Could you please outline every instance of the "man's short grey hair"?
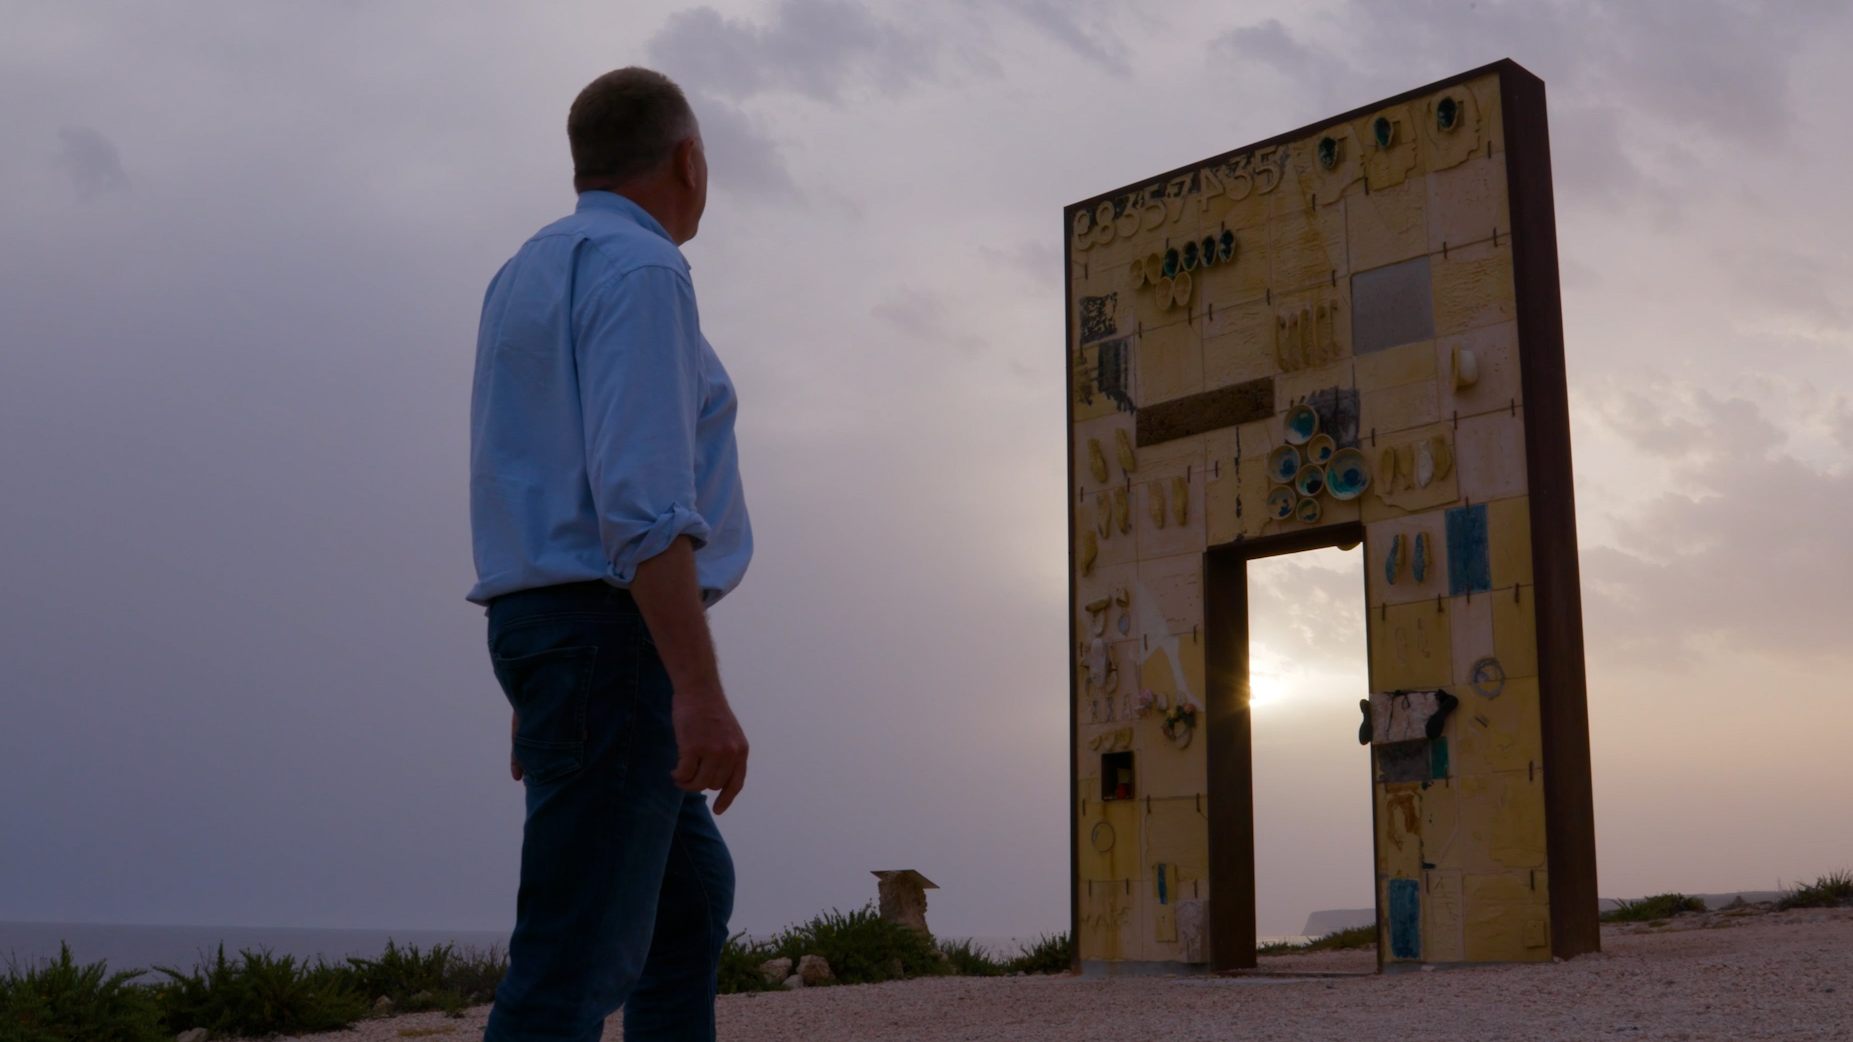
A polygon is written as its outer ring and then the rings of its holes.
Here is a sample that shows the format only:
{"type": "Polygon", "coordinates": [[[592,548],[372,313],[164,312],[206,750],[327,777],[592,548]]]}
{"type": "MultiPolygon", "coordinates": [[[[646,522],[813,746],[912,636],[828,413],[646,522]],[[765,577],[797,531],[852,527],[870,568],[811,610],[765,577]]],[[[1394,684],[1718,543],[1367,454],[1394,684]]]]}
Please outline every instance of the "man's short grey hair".
{"type": "Polygon", "coordinates": [[[570,108],[567,127],[576,178],[599,177],[621,182],[652,172],[670,160],[677,144],[696,133],[696,120],[682,89],[662,73],[639,67],[627,67],[600,76],[582,90],[570,108]]]}

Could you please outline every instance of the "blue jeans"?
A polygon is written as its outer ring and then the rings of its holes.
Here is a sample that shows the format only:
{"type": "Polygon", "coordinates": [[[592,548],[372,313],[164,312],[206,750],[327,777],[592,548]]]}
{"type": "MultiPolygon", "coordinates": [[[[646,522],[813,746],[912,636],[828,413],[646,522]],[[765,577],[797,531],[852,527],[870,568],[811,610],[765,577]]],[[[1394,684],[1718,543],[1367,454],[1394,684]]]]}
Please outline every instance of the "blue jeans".
{"type": "Polygon", "coordinates": [[[733,864],[702,794],[682,792],[669,778],[677,756],[671,713],[671,684],[631,595],[601,583],[581,583],[523,591],[496,599],[489,608],[488,642],[495,674],[520,719],[513,752],[524,773],[526,808],[517,909],[508,974],[498,988],[484,1038],[490,1042],[593,1042],[601,1037],[603,1019],[622,1006],[626,1041],[713,1040],[717,966],[733,904],[733,864]]]}

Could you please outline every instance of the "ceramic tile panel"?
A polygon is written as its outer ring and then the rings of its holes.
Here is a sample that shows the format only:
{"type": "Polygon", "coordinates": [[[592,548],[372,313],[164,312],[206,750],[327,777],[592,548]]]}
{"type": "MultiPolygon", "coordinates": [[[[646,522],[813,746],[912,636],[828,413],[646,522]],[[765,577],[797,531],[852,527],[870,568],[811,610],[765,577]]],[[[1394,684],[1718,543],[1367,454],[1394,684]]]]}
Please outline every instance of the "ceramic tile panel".
{"type": "MultiPolygon", "coordinates": [[[[1433,381],[1423,381],[1369,390],[1360,389],[1362,426],[1366,429],[1376,431],[1379,438],[1392,437],[1406,431],[1435,424],[1441,420],[1437,389],[1433,381]]],[[[1425,343],[1414,345],[1425,354],[1433,349],[1425,343]]]]}
{"type": "Polygon", "coordinates": [[[1278,373],[1273,332],[1273,310],[1259,300],[1234,307],[1218,307],[1215,321],[1205,323],[1205,329],[1218,328],[1224,331],[1206,337],[1202,342],[1202,381],[1205,389],[1214,389],[1278,373]]]}
{"type": "Polygon", "coordinates": [[[1508,677],[1498,684],[1484,686],[1499,693],[1492,697],[1483,696],[1467,684],[1458,685],[1461,703],[1448,722],[1452,762],[1462,776],[1498,773],[1522,776],[1542,762],[1537,677],[1508,677]]]}
{"type": "Polygon", "coordinates": [[[1459,871],[1431,869],[1424,871],[1422,936],[1424,961],[1439,963],[1461,962],[1465,959],[1463,887],[1462,875],[1459,871]]]}
{"type": "Polygon", "coordinates": [[[1487,595],[1492,607],[1496,656],[1509,676],[1535,675],[1538,671],[1535,608],[1535,589],[1531,587],[1515,587],[1516,597],[1509,590],[1487,595]]]}
{"type": "Polygon", "coordinates": [[[1441,513],[1428,511],[1373,522],[1367,525],[1365,544],[1365,579],[1367,603],[1372,606],[1426,601],[1431,603],[1448,589],[1446,567],[1445,530],[1441,513]]]}
{"type": "Polygon", "coordinates": [[[1489,242],[1450,250],[1446,256],[1430,254],[1430,274],[1433,296],[1435,336],[1446,336],[1511,321],[1516,317],[1516,311],[1510,240],[1508,235],[1497,244],[1489,242]]]}
{"type": "MultiPolygon", "coordinates": [[[[1468,84],[1461,84],[1436,92],[1415,106],[1420,133],[1418,138],[1423,168],[1431,173],[1452,168],[1488,152],[1484,146],[1491,141],[1490,114],[1485,111],[1489,93],[1468,84]]],[[[1494,87],[1491,97],[1498,97],[1494,87]]]]}
{"type": "Polygon", "coordinates": [[[1123,455],[1119,445],[1120,437],[1115,432],[1122,432],[1128,449],[1133,449],[1136,470],[1136,456],[1133,414],[1115,411],[1104,415],[1076,421],[1072,428],[1072,440],[1074,463],[1074,479],[1079,490],[1089,492],[1121,485],[1126,474],[1123,455]],[[1094,460],[1090,442],[1099,448],[1099,459],[1094,460]]]}
{"type": "Polygon", "coordinates": [[[1422,255],[1428,251],[1427,184],[1420,178],[1405,180],[1393,186],[1373,189],[1367,194],[1348,199],[1345,204],[1350,269],[1357,272],[1422,255]]]}
{"type": "Polygon", "coordinates": [[[1341,210],[1346,198],[1362,194],[1364,190],[1364,149],[1355,125],[1340,123],[1316,132],[1307,139],[1290,146],[1289,168],[1294,180],[1292,193],[1280,193],[1273,203],[1270,216],[1277,218],[1301,211],[1341,210]]]}
{"type": "Polygon", "coordinates": [[[1532,546],[1530,536],[1530,497],[1520,496],[1513,498],[1493,500],[1487,504],[1489,532],[1491,580],[1494,590],[1501,590],[1517,585],[1530,585],[1533,581],[1532,546]]]}
{"type": "Polygon", "coordinates": [[[1347,277],[1350,269],[1344,246],[1345,228],[1343,206],[1321,207],[1314,209],[1298,209],[1275,215],[1267,225],[1270,276],[1269,283],[1276,295],[1296,292],[1323,284],[1333,286],[1347,277]]]}
{"type": "Polygon", "coordinates": [[[1079,550],[1083,555],[1080,580],[1092,579],[1095,573],[1136,562],[1139,556],[1137,511],[1139,504],[1136,484],[1129,488],[1124,483],[1082,493],[1075,510],[1081,543],[1079,550]],[[1116,519],[1119,513],[1118,503],[1123,499],[1126,505],[1124,511],[1131,532],[1120,532],[1116,519]],[[1085,550],[1093,547],[1095,560],[1092,568],[1085,567],[1085,550]]]}
{"type": "Polygon", "coordinates": [[[1503,154],[1488,157],[1482,149],[1476,157],[1449,169],[1427,173],[1424,187],[1431,204],[1427,209],[1427,251],[1435,253],[1450,252],[1465,245],[1491,240],[1496,229],[1501,234],[1510,234],[1511,222],[1506,193],[1507,173],[1503,154]]]}
{"type": "Polygon", "coordinates": [[[1548,935],[1549,911],[1547,885],[1541,886],[1530,872],[1466,873],[1463,878],[1464,936],[1465,955],[1468,961],[1491,962],[1547,961],[1551,958],[1548,935]]]}
{"type": "Polygon", "coordinates": [[[1352,361],[1356,386],[1362,391],[1374,392],[1414,384],[1434,385],[1437,375],[1435,352],[1432,343],[1422,341],[1359,356],[1352,361]]]}
{"type": "Polygon", "coordinates": [[[1132,483],[1133,528],[1137,539],[1137,553],[1142,561],[1182,553],[1200,553],[1206,547],[1205,500],[1205,464],[1202,435],[1146,447],[1140,450],[1140,469],[1132,483]]]}
{"type": "Polygon", "coordinates": [[[1144,863],[1149,864],[1164,863],[1175,867],[1176,879],[1184,884],[1179,893],[1170,896],[1174,902],[1201,892],[1201,886],[1191,887],[1190,883],[1206,879],[1208,875],[1208,845],[1202,803],[1193,798],[1155,800],[1149,812],[1146,831],[1147,843],[1144,863]]]}
{"type": "Polygon", "coordinates": [[[1271,271],[1266,223],[1257,223],[1250,226],[1209,228],[1203,233],[1218,240],[1219,256],[1224,231],[1233,235],[1233,256],[1202,269],[1196,280],[1197,295],[1207,304],[1214,304],[1218,312],[1247,301],[1264,300],[1270,284],[1271,271]]]}
{"type": "Polygon", "coordinates": [[[1221,477],[1206,482],[1205,507],[1208,545],[1213,546],[1261,534],[1267,525],[1267,497],[1273,486],[1268,478],[1264,458],[1251,458],[1236,466],[1233,462],[1221,464],[1221,477]]]}
{"type": "Polygon", "coordinates": [[[1523,413],[1522,409],[1515,414],[1509,411],[1461,418],[1455,437],[1455,464],[1460,474],[1461,494],[1474,502],[1521,496],[1527,491],[1523,413]]]}
{"type": "Polygon", "coordinates": [[[1364,354],[1435,338],[1437,327],[1434,306],[1434,257],[1422,255],[1410,259],[1358,272],[1350,281],[1352,308],[1351,314],[1354,352],[1364,354]]]}
{"type": "Polygon", "coordinates": [[[1438,338],[1435,342],[1435,369],[1442,415],[1467,417],[1504,410],[1510,411],[1523,407],[1524,401],[1519,375],[1516,323],[1508,322],[1438,338]]]}
{"type": "Polygon", "coordinates": [[[1422,870],[1423,858],[1422,805],[1426,791],[1417,783],[1378,788],[1379,807],[1376,817],[1376,841],[1379,873],[1393,877],[1416,878],[1422,870]]]}
{"type": "Polygon", "coordinates": [[[1372,466],[1371,486],[1362,498],[1364,521],[1372,522],[1455,505],[1461,498],[1458,467],[1454,465],[1453,441],[1455,432],[1451,423],[1438,423],[1401,432],[1386,432],[1367,427],[1368,436],[1363,449],[1372,466]]]}
{"type": "Polygon", "coordinates": [[[1463,788],[1458,779],[1450,777],[1432,783],[1422,791],[1422,861],[1425,869],[1458,870],[1468,842],[1461,827],[1460,811],[1463,788]]]}
{"type": "Polygon", "coordinates": [[[1462,688],[1469,687],[1475,675],[1475,665],[1489,658],[1495,658],[1496,646],[1494,637],[1492,604],[1501,594],[1490,593],[1449,598],[1450,618],[1450,643],[1454,684],[1462,688]]]}
{"type": "MultiPolygon", "coordinates": [[[[1075,633],[1081,638],[1090,640],[1097,636],[1107,638],[1112,628],[1112,615],[1108,613],[1117,609],[1104,609],[1098,617],[1101,621],[1099,633],[1094,631],[1094,616],[1087,611],[1087,606],[1104,598],[1111,601],[1114,591],[1128,589],[1137,579],[1137,561],[1129,560],[1118,564],[1097,566],[1090,575],[1078,579],[1075,586],[1075,633]]],[[[1123,635],[1110,639],[1123,639],[1123,635]]]]}
{"type": "Polygon", "coordinates": [[[1204,391],[1203,368],[1203,346],[1196,323],[1175,323],[1164,327],[1152,328],[1134,337],[1138,399],[1140,405],[1151,405],[1204,391]]]}
{"type": "Polygon", "coordinates": [[[1389,691],[1401,689],[1430,689],[1447,686],[1453,682],[1450,643],[1450,623],[1445,602],[1425,600],[1408,604],[1374,606],[1369,617],[1370,681],[1372,691],[1389,691]]]}
{"type": "Polygon", "coordinates": [[[1202,561],[1199,547],[1198,552],[1177,554],[1169,557],[1144,559],[1139,564],[1139,576],[1135,599],[1135,627],[1154,645],[1166,637],[1180,633],[1187,635],[1195,628],[1200,629],[1202,617],[1202,561]]]}

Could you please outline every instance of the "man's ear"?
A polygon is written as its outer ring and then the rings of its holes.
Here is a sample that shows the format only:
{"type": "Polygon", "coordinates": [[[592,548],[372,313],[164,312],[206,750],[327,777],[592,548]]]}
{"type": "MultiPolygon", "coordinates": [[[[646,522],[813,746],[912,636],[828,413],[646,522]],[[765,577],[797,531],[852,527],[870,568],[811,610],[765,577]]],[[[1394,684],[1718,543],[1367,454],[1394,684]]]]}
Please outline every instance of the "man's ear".
{"type": "Polygon", "coordinates": [[[691,137],[677,143],[674,154],[674,166],[677,177],[688,187],[693,188],[698,182],[698,173],[696,167],[696,158],[697,138],[691,137]]]}

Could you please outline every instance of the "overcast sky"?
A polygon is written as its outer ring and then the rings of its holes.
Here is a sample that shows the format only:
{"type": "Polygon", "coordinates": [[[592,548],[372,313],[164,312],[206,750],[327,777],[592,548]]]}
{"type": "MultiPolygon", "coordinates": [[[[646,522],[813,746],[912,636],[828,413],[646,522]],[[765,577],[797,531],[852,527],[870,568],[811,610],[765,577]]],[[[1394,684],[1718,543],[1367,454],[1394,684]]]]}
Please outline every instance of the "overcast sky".
{"type": "MultiPolygon", "coordinates": [[[[691,257],[706,331],[738,382],[743,467],[759,552],[742,588],[714,611],[725,677],[755,749],[749,789],[722,823],[741,871],[735,929],[760,930],[874,896],[870,869],[915,867],[939,883],[929,917],[941,933],[1007,934],[1067,926],[1062,205],[1508,55],[1547,80],[1551,110],[1584,573],[1601,892],[1761,888],[1851,864],[1853,614],[1853,212],[1845,198],[1853,26],[1844,3],[1118,3],[1005,0],[885,5],[833,0],[741,4],[251,3],[120,4],[0,0],[0,766],[0,919],[495,929],[511,923],[521,797],[505,773],[507,708],[487,666],[481,613],[461,599],[472,580],[466,510],[467,400],[478,308],[487,279],[528,234],[572,207],[564,111],[584,82],[625,63],[659,66],[689,88],[710,145],[715,193],[691,257]]],[[[1260,575],[1259,656],[1280,696],[1260,712],[1264,928],[1292,929],[1310,908],[1370,904],[1367,792],[1352,728],[1362,681],[1357,566],[1333,554],[1260,575]],[[1274,888],[1299,863],[1317,892],[1274,888]]]]}

